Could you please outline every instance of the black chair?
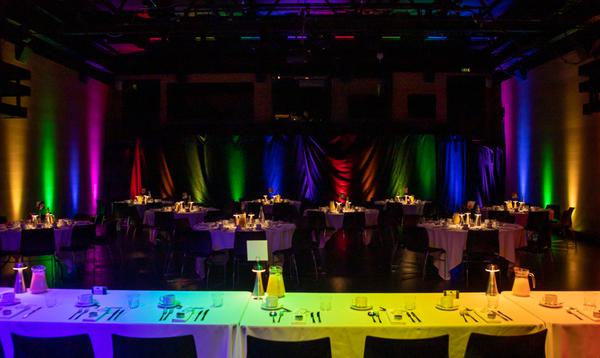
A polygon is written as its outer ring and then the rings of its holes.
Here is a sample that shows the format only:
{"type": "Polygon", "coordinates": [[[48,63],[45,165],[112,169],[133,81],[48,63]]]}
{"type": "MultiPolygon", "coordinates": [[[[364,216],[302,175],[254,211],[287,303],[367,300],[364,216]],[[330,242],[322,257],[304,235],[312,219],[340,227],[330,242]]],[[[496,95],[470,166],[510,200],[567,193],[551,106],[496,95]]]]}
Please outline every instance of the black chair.
{"type": "Polygon", "coordinates": [[[547,330],[545,329],[533,334],[514,336],[497,336],[475,333],[471,333],[467,346],[465,357],[468,358],[545,358],[545,345],[547,330]]]}
{"type": "Polygon", "coordinates": [[[170,211],[154,211],[154,226],[158,232],[166,236],[167,239],[169,239],[174,235],[175,223],[174,212],[170,211]]]}
{"type": "Polygon", "coordinates": [[[292,204],[285,202],[282,203],[274,203],[272,210],[272,220],[279,221],[285,221],[289,222],[293,221],[296,215],[296,209],[292,204]]]}
{"type": "Polygon", "coordinates": [[[155,358],[175,357],[180,358],[193,358],[197,357],[195,341],[192,335],[158,338],[146,338],[128,337],[114,334],[112,335],[113,347],[113,358],[128,358],[132,357],[155,358]]]}
{"type": "Polygon", "coordinates": [[[12,340],[14,348],[14,357],[17,358],[43,357],[48,358],[62,358],[70,356],[79,358],[94,357],[94,354],[90,338],[87,334],[49,338],[47,337],[37,337],[23,336],[15,333],[11,333],[12,340]]]}
{"type": "Polygon", "coordinates": [[[560,207],[560,205],[556,204],[547,204],[546,207],[546,209],[552,210],[554,214],[554,216],[553,220],[550,221],[555,222],[561,221],[560,220],[559,215],[561,214],[560,207]]]}
{"type": "Polygon", "coordinates": [[[404,214],[402,222],[403,228],[417,227],[421,219],[421,215],[404,214]]]}
{"type": "Polygon", "coordinates": [[[394,271],[396,267],[394,264],[394,259],[399,248],[403,246],[401,233],[403,216],[403,207],[401,203],[391,202],[386,204],[384,209],[380,211],[380,214],[378,219],[379,223],[379,234],[381,238],[386,237],[390,238],[392,243],[391,254],[391,270],[394,271]]]}
{"type": "Polygon", "coordinates": [[[191,230],[184,234],[184,250],[183,261],[181,267],[181,275],[183,276],[186,259],[199,257],[205,259],[206,271],[206,285],[208,288],[211,269],[212,265],[218,265],[222,266],[224,280],[227,276],[227,258],[225,252],[221,253],[221,260],[219,260],[215,257],[220,254],[212,250],[212,241],[210,231],[205,230],[201,231],[191,230]]]}
{"type": "Polygon", "coordinates": [[[6,224],[7,222],[7,217],[5,216],[0,216],[0,224],[6,224]]]}
{"type": "Polygon", "coordinates": [[[112,217],[117,220],[117,224],[121,230],[124,226],[126,234],[129,234],[129,223],[130,205],[126,202],[112,202],[112,217]]]}
{"type": "Polygon", "coordinates": [[[422,279],[426,278],[428,258],[433,254],[439,254],[442,261],[446,264],[446,258],[442,259],[441,256],[446,253],[443,249],[439,248],[430,247],[428,234],[426,228],[416,226],[412,227],[404,227],[402,235],[405,248],[410,251],[420,253],[425,255],[422,270],[422,279]]]}
{"type": "Polygon", "coordinates": [[[245,206],[245,212],[249,214],[254,214],[256,218],[258,218],[262,205],[260,202],[250,201],[251,202],[247,202],[245,206]]]}
{"type": "Polygon", "coordinates": [[[282,357],[291,358],[305,358],[312,357],[327,358],[331,357],[331,346],[329,337],[314,340],[289,342],[291,341],[273,341],[247,336],[247,358],[278,358],[282,357]]]}
{"type": "Polygon", "coordinates": [[[472,263],[480,263],[484,264],[489,263],[494,263],[498,262],[499,256],[499,230],[469,230],[467,235],[466,248],[463,258],[463,263],[465,271],[466,281],[467,287],[469,284],[469,268],[472,263]]]}
{"type": "Polygon", "coordinates": [[[54,233],[54,229],[50,228],[46,228],[44,229],[28,229],[21,232],[20,250],[19,251],[21,257],[31,265],[31,261],[36,261],[45,257],[50,257],[52,272],[52,279],[53,283],[56,283],[56,267],[58,263],[58,260],[56,256],[56,249],[54,233]],[[36,260],[31,259],[36,257],[36,260]]]}
{"type": "Polygon", "coordinates": [[[429,201],[428,201],[424,203],[423,212],[423,217],[428,218],[437,218],[438,215],[436,211],[436,208],[433,202],[429,201]]]}
{"type": "Polygon", "coordinates": [[[137,232],[143,228],[143,218],[142,218],[137,206],[133,205],[128,208],[129,212],[128,217],[127,234],[129,235],[132,230],[133,230],[132,238],[136,238],[137,232]]]}
{"type": "Polygon", "coordinates": [[[448,349],[449,345],[449,335],[422,339],[391,339],[367,336],[365,342],[364,358],[406,357],[441,358],[449,357],[448,349]]]}
{"type": "Polygon", "coordinates": [[[90,247],[96,236],[96,224],[84,224],[82,225],[74,225],[72,230],[71,239],[71,243],[69,246],[61,248],[61,251],[70,252],[74,263],[76,262],[76,253],[85,253],[90,247]]]}
{"type": "Polygon", "coordinates": [[[221,210],[207,210],[205,214],[203,220],[206,223],[215,222],[222,219],[222,214],[221,210]]]}
{"type": "Polygon", "coordinates": [[[326,217],[325,212],[318,210],[307,210],[306,215],[308,220],[308,224],[312,231],[314,237],[317,243],[319,243],[322,236],[326,234],[327,227],[326,224],[326,217]]]}
{"type": "Polygon", "coordinates": [[[266,235],[265,231],[236,231],[235,233],[233,253],[233,274],[232,272],[233,287],[235,287],[236,280],[236,276],[240,273],[238,272],[240,263],[247,263],[247,241],[256,240],[262,240],[266,241],[266,235]]]}
{"type": "Polygon", "coordinates": [[[312,236],[312,230],[308,223],[308,218],[304,217],[297,221],[292,240],[292,246],[288,249],[275,251],[272,255],[284,255],[285,258],[284,263],[289,263],[290,268],[286,271],[295,274],[296,283],[299,284],[299,274],[297,262],[297,256],[304,254],[311,254],[315,277],[315,281],[318,277],[319,273],[317,263],[317,257],[319,254],[319,247],[318,242],[313,241],[312,236]]]}
{"type": "Polygon", "coordinates": [[[87,221],[94,222],[95,218],[93,215],[82,213],[76,213],[73,218],[74,221],[87,221]]]}
{"type": "Polygon", "coordinates": [[[515,221],[515,216],[510,214],[510,212],[506,210],[489,210],[487,214],[489,220],[496,220],[500,222],[507,223],[514,223],[515,221]]]}
{"type": "Polygon", "coordinates": [[[531,211],[528,213],[527,222],[525,229],[529,231],[539,231],[544,229],[548,227],[549,223],[549,211],[545,210],[538,211],[531,211]]]}

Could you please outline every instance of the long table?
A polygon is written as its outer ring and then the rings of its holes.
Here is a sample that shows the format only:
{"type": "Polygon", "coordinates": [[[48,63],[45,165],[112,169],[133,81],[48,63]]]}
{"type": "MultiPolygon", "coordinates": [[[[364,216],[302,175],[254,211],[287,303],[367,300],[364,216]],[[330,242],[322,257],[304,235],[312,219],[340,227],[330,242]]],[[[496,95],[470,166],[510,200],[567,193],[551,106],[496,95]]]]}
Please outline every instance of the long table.
{"type": "MultiPolygon", "coordinates": [[[[511,292],[505,291],[502,296],[514,302],[545,322],[548,329],[548,333],[546,341],[546,353],[548,358],[559,357],[592,357],[596,358],[600,356],[600,319],[594,320],[593,313],[583,307],[585,291],[557,291],[551,292],[537,291],[531,292],[531,297],[515,297],[511,292]],[[563,308],[550,308],[544,307],[539,304],[545,294],[556,294],[559,302],[563,303],[563,308]],[[567,312],[568,307],[573,307],[580,312],[575,312],[582,320],[567,312]]],[[[596,297],[596,304],[600,304],[600,291],[594,292],[596,297]]]]}
{"type": "MultiPolygon", "coordinates": [[[[330,337],[333,357],[363,357],[366,335],[388,338],[407,339],[434,337],[446,334],[450,335],[449,350],[450,357],[463,357],[470,334],[474,332],[495,335],[515,335],[533,333],[544,328],[544,323],[539,319],[508,299],[501,299],[499,308],[515,320],[491,324],[484,323],[477,317],[479,324],[472,321],[465,323],[458,311],[443,311],[433,308],[442,295],[437,293],[398,294],[367,294],[345,293],[334,294],[316,293],[288,293],[285,298],[280,300],[283,305],[294,312],[301,311],[320,312],[322,323],[314,323],[307,313],[302,325],[296,322],[292,313],[284,314],[280,323],[273,323],[268,313],[260,308],[260,302],[250,301],[240,324],[241,333],[238,337],[238,357],[245,357],[247,335],[265,339],[291,341],[307,340],[330,337]],[[382,323],[376,322],[364,311],[356,311],[350,308],[354,296],[366,296],[370,305],[377,311],[381,306],[388,310],[403,309],[406,299],[410,296],[415,297],[416,307],[414,311],[423,323],[413,323],[405,316],[401,322],[391,322],[385,313],[381,315],[382,323]],[[332,311],[323,312],[320,308],[321,296],[330,296],[332,300],[332,311]]],[[[485,306],[486,300],[484,293],[461,293],[460,304],[475,308],[485,306]]]]}
{"type": "MultiPolygon", "coordinates": [[[[251,295],[247,292],[223,292],[223,306],[218,308],[212,307],[211,291],[179,291],[175,292],[155,291],[122,291],[112,290],[106,295],[93,296],[102,307],[122,307],[126,309],[125,313],[119,316],[118,321],[109,321],[105,319],[95,322],[83,322],[83,317],[77,320],[68,320],[70,316],[79,309],[74,306],[78,295],[91,292],[87,290],[74,290],[52,289],[51,293],[56,295],[58,304],[54,307],[46,308],[44,294],[38,295],[27,293],[18,295],[23,304],[41,306],[43,308],[26,318],[21,318],[25,313],[10,319],[0,319],[0,338],[7,357],[13,357],[13,347],[10,332],[28,336],[49,337],[85,334],[90,336],[96,357],[112,357],[112,334],[139,337],[164,337],[186,335],[194,335],[198,357],[232,357],[237,326],[251,295]],[[163,310],[157,307],[159,297],[173,292],[183,307],[202,307],[211,309],[203,321],[176,323],[172,322],[173,315],[166,321],[159,321],[163,310]],[[128,295],[132,293],[140,293],[140,308],[128,309],[128,295]]],[[[11,289],[0,289],[0,293],[11,289]]]]}
{"type": "MultiPolygon", "coordinates": [[[[24,319],[24,313],[9,319],[0,317],[0,338],[7,357],[14,356],[10,332],[29,336],[50,337],[84,334],[89,334],[97,357],[112,357],[112,334],[139,337],[165,337],[183,335],[194,335],[198,357],[245,357],[247,335],[271,340],[296,341],[330,337],[333,357],[363,357],[366,335],[399,339],[424,338],[448,334],[450,338],[449,357],[463,357],[470,334],[474,332],[495,335],[516,335],[534,333],[548,327],[546,350],[548,357],[597,357],[600,350],[600,324],[585,316],[580,320],[566,312],[566,306],[582,309],[584,292],[555,292],[565,308],[555,309],[541,307],[538,303],[545,292],[533,292],[529,298],[514,297],[510,292],[502,292],[498,308],[514,321],[487,322],[475,315],[479,322],[463,320],[458,311],[442,311],[435,308],[441,297],[440,293],[289,293],[279,302],[292,312],[283,314],[281,321],[274,323],[268,312],[260,308],[260,302],[251,298],[248,292],[223,292],[223,307],[212,307],[211,291],[124,291],[112,290],[106,295],[94,296],[102,307],[123,307],[127,311],[116,321],[87,322],[67,319],[79,309],[74,306],[78,295],[91,292],[89,290],[51,289],[50,294],[56,295],[58,304],[54,307],[46,307],[44,294],[38,295],[27,293],[18,295],[24,304],[43,308],[24,319]],[[159,297],[169,293],[174,293],[184,308],[201,307],[211,309],[204,320],[183,322],[159,321],[162,311],[157,305],[159,297]],[[350,308],[355,296],[365,296],[375,310],[386,309],[381,315],[382,322],[375,321],[364,311],[356,311],[350,308]],[[396,320],[385,313],[404,309],[410,300],[416,303],[414,311],[422,322],[411,322],[404,313],[402,320],[396,320]],[[133,293],[140,293],[140,308],[128,309],[127,297],[133,293]],[[314,324],[309,312],[320,312],[321,323],[315,318],[314,324]],[[331,302],[331,310],[323,310],[322,302],[331,302]],[[305,318],[299,322],[293,317],[302,312],[305,318]]],[[[461,293],[457,304],[478,310],[486,305],[485,293],[461,293]]],[[[0,293],[12,290],[11,288],[0,288],[0,293]]]]}

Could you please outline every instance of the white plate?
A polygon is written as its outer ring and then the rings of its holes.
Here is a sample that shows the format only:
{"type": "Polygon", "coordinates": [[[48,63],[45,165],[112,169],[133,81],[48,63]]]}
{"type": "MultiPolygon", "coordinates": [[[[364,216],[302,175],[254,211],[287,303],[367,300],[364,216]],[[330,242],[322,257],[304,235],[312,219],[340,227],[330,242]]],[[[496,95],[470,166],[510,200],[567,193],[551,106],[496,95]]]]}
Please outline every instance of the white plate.
{"type": "Polygon", "coordinates": [[[540,300],[539,304],[544,307],[551,308],[561,308],[563,307],[563,303],[558,303],[554,305],[552,304],[548,304],[541,301],[540,300]]]}
{"type": "Polygon", "coordinates": [[[88,307],[97,306],[99,305],[98,301],[95,300],[91,303],[79,303],[79,302],[75,304],[75,307],[83,308],[88,307]]]}
{"type": "Polygon", "coordinates": [[[453,311],[458,310],[459,306],[458,305],[451,307],[445,307],[438,304],[436,304],[435,307],[440,310],[445,311],[453,311]]]}
{"type": "Polygon", "coordinates": [[[175,308],[181,306],[180,301],[175,301],[173,304],[169,305],[161,303],[158,304],[158,308],[164,309],[168,309],[175,308]]]}
{"type": "Polygon", "coordinates": [[[17,298],[15,298],[14,301],[10,302],[11,303],[0,302],[0,306],[13,306],[18,304],[21,303],[21,299],[17,298]]]}
{"type": "Polygon", "coordinates": [[[283,305],[279,305],[276,307],[268,307],[262,304],[260,305],[261,309],[269,311],[273,311],[282,309],[283,307],[283,305]]]}
{"type": "Polygon", "coordinates": [[[367,311],[372,309],[373,307],[372,305],[364,306],[359,306],[351,305],[350,308],[354,310],[361,311],[367,311]]]}

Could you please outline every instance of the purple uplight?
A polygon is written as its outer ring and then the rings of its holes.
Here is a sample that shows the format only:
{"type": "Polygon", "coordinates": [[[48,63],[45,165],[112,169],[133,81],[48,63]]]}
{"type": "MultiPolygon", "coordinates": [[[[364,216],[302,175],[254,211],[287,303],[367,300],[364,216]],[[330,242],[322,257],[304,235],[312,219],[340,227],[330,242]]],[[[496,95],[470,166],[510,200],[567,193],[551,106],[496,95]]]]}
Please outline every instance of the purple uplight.
{"type": "Polygon", "coordinates": [[[288,35],[287,38],[289,40],[306,40],[307,38],[307,36],[303,35],[288,35]]]}

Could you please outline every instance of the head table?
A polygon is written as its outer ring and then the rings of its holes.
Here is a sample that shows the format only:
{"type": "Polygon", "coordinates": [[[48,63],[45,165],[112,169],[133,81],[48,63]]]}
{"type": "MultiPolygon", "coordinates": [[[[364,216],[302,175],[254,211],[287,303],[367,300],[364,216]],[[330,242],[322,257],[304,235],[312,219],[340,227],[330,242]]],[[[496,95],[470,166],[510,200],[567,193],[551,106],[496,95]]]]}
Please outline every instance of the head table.
{"type": "MultiPolygon", "coordinates": [[[[437,223],[428,223],[418,224],[427,230],[430,247],[441,248],[445,250],[446,254],[446,265],[439,261],[433,261],[441,277],[446,280],[451,280],[450,271],[461,264],[464,250],[466,249],[468,230],[465,230],[455,225],[443,226],[437,223]]],[[[500,223],[499,229],[499,255],[503,257],[512,263],[516,263],[516,249],[527,245],[523,227],[515,224],[504,224],[500,223]]]]}
{"type": "MultiPolygon", "coordinates": [[[[444,311],[434,308],[442,297],[442,293],[303,293],[289,292],[278,302],[288,310],[274,322],[268,311],[260,308],[261,301],[252,299],[249,292],[222,291],[223,306],[213,307],[213,291],[131,291],[109,290],[108,294],[94,296],[101,308],[123,308],[124,312],[115,320],[110,320],[108,315],[97,321],[84,321],[85,316],[74,319],[68,319],[79,310],[75,305],[78,295],[91,292],[83,289],[51,289],[48,293],[34,295],[30,293],[18,294],[22,304],[41,309],[24,318],[26,312],[8,318],[0,314],[0,339],[7,357],[13,357],[13,348],[10,333],[15,333],[28,336],[55,337],[79,334],[89,334],[96,357],[112,357],[112,334],[146,338],[193,335],[199,357],[245,357],[247,336],[284,341],[298,341],[330,337],[333,357],[362,357],[366,336],[401,339],[413,339],[449,335],[449,357],[463,357],[470,334],[474,332],[493,335],[518,335],[534,333],[548,327],[546,350],[548,357],[596,357],[600,349],[600,323],[585,316],[580,320],[566,312],[565,308],[557,309],[543,308],[537,304],[544,292],[532,292],[531,297],[523,298],[513,296],[509,291],[500,295],[498,310],[512,319],[489,321],[472,312],[479,322],[468,319],[466,323],[458,311],[444,311]],[[160,320],[164,310],[157,306],[160,297],[166,294],[175,294],[182,307],[165,320],[160,320]],[[368,315],[368,311],[357,311],[349,308],[357,295],[366,298],[367,304],[380,313],[381,323],[368,315]],[[176,312],[194,310],[193,318],[200,310],[209,310],[204,320],[189,319],[183,322],[176,321],[176,312]],[[128,297],[133,294],[139,294],[139,308],[128,308],[128,297]],[[421,322],[408,320],[405,312],[411,302],[415,305],[412,311],[421,322]],[[46,301],[48,294],[56,298],[57,306],[47,307],[46,301]],[[387,314],[398,310],[404,311],[402,320],[395,320],[393,314],[387,314]],[[296,320],[297,315],[303,316],[303,320],[296,320]]],[[[486,305],[485,293],[463,292],[455,303],[478,311],[486,305]]],[[[554,292],[565,305],[581,308],[585,292],[554,292]]],[[[13,289],[0,288],[0,294],[13,289]]]]}

